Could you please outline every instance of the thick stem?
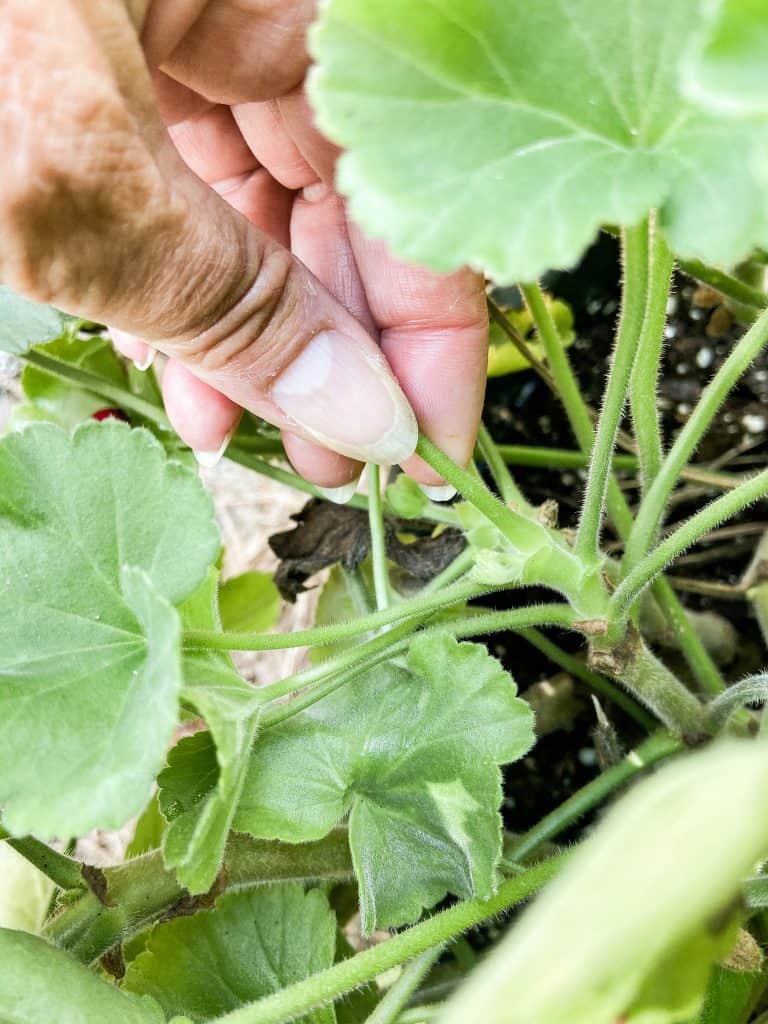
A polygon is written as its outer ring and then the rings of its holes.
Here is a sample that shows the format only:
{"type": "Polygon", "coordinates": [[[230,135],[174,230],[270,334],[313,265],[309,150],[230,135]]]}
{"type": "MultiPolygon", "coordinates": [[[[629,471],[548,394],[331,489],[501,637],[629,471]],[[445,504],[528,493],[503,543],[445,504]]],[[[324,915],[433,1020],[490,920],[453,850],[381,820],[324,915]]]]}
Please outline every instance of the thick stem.
{"type": "Polygon", "coordinates": [[[630,404],[635,438],[638,446],[643,490],[647,491],[658,472],[662,461],[662,441],[657,410],[657,378],[664,338],[664,331],[673,265],[673,257],[654,219],[651,223],[648,253],[648,285],[645,312],[637,348],[637,353],[630,384],[630,404]]]}
{"type": "Polygon", "coordinates": [[[441,912],[379,944],[293,985],[216,1019],[216,1024],[278,1024],[301,1016],[318,1007],[329,1004],[344,994],[367,983],[386,971],[426,951],[457,936],[487,918],[498,914],[527,899],[550,880],[561,867],[564,858],[550,858],[502,884],[494,897],[487,901],[468,900],[441,912]]]}
{"type": "Polygon", "coordinates": [[[625,616],[638,596],[677,556],[726,519],[731,518],[755,501],[768,494],[768,470],[764,470],[735,489],[714,500],[686,521],[634,566],[618,587],[611,600],[612,614],[619,617],[625,616]]]}
{"type": "MultiPolygon", "coordinates": [[[[669,497],[684,467],[711,423],[720,406],[736,383],[768,341],[768,310],[765,310],[739,341],[703,392],[692,413],[663,462],[659,473],[642,501],[626,546],[624,560],[625,571],[633,568],[647,552],[656,537],[669,497]]],[[[745,484],[740,484],[733,493],[738,492],[745,484]]]]}
{"type": "Polygon", "coordinates": [[[659,761],[682,750],[683,745],[680,739],[663,731],[651,737],[636,749],[632,751],[617,764],[602,773],[575,793],[537,823],[507,851],[506,861],[521,862],[533,855],[543,843],[550,841],[590,810],[598,806],[611,794],[629,780],[659,761]]]}
{"type": "Polygon", "coordinates": [[[478,443],[481,453],[487,464],[495,483],[504,502],[516,506],[522,510],[532,512],[533,508],[519,489],[507,467],[507,464],[490,434],[485,424],[481,423],[478,435],[478,443]]]}
{"type": "Polygon", "coordinates": [[[614,351],[592,452],[576,543],[576,552],[587,562],[598,563],[600,558],[600,532],[611,470],[611,461],[617,433],[626,400],[630,377],[637,352],[638,338],[642,326],[647,286],[648,227],[645,221],[639,226],[622,232],[622,247],[624,268],[623,301],[614,351]]]}
{"type": "Polygon", "coordinates": [[[691,742],[697,742],[706,732],[703,706],[664,664],[650,651],[634,628],[630,625],[621,641],[611,643],[607,637],[604,646],[594,642],[590,650],[591,664],[600,671],[612,677],[632,693],[634,697],[650,709],[669,730],[691,742]]]}
{"type": "MultiPolygon", "coordinates": [[[[187,631],[183,637],[185,647],[218,650],[234,650],[245,651],[278,650],[309,646],[323,646],[359,636],[386,626],[415,617],[419,617],[492,592],[493,588],[465,582],[461,582],[436,592],[423,590],[418,596],[383,610],[364,615],[350,621],[331,624],[294,632],[290,634],[278,634],[200,631],[187,631]]],[[[465,572],[464,562],[456,568],[465,572]]]]}
{"type": "Polygon", "coordinates": [[[368,513],[374,588],[377,610],[383,611],[390,606],[390,590],[385,538],[381,486],[381,471],[378,465],[371,463],[368,467],[368,482],[369,490],[368,513]]]}
{"type": "Polygon", "coordinates": [[[518,630],[520,636],[547,656],[554,664],[558,665],[571,675],[580,680],[593,692],[601,697],[610,701],[620,708],[640,725],[649,730],[657,726],[656,720],[628,694],[624,693],[615,683],[594,671],[576,657],[564,651],[536,628],[532,627],[518,630]]]}
{"type": "MultiPolygon", "coordinates": [[[[65,907],[46,925],[45,936],[85,964],[93,963],[116,944],[142,931],[166,915],[190,913],[206,904],[207,897],[193,898],[179,885],[174,872],[164,867],[161,852],[157,850],[116,867],[103,869],[111,906],[104,906],[91,891],[65,907]]],[[[222,876],[228,888],[289,880],[310,881],[314,880],[347,881],[354,878],[346,829],[336,829],[321,841],[309,844],[293,845],[254,839],[238,833],[231,834],[226,848],[222,876]]]]}
{"type": "Polygon", "coordinates": [[[417,989],[439,957],[443,948],[441,944],[415,957],[403,970],[400,976],[388,990],[381,1001],[367,1018],[365,1024],[395,1024],[411,996],[417,989]]]}

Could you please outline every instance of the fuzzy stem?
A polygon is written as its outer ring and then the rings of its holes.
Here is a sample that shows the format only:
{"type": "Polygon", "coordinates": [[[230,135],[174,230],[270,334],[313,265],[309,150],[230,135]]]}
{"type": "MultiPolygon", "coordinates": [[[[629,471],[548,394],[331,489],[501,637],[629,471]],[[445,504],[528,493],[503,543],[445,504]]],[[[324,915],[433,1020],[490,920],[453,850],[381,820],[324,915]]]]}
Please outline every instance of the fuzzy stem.
{"type": "Polygon", "coordinates": [[[486,462],[501,496],[505,503],[514,505],[527,512],[533,511],[532,507],[518,487],[507,467],[506,463],[485,424],[481,423],[478,435],[478,444],[482,455],[486,462]]]}
{"type": "Polygon", "coordinates": [[[664,338],[664,331],[673,265],[673,257],[654,220],[651,222],[648,252],[648,283],[646,307],[630,384],[630,402],[634,433],[638,445],[643,491],[647,491],[658,472],[662,461],[662,440],[657,411],[657,378],[664,338]]]}
{"type": "Polygon", "coordinates": [[[666,578],[661,576],[653,582],[653,595],[659,607],[667,619],[667,625],[671,627],[681,649],[684,653],[689,665],[702,689],[708,694],[717,695],[726,689],[725,683],[713,658],[666,578]]]}
{"type": "Polygon", "coordinates": [[[534,626],[517,631],[522,637],[548,657],[554,664],[558,665],[571,675],[580,680],[592,691],[601,697],[610,701],[620,708],[640,725],[649,730],[657,726],[656,720],[628,694],[622,691],[615,683],[592,670],[576,657],[564,651],[534,626]]]}
{"type": "Polygon", "coordinates": [[[329,1004],[344,994],[365,984],[386,971],[426,951],[459,935],[475,925],[527,899],[556,875],[563,863],[562,856],[541,862],[502,884],[494,897],[487,901],[469,900],[447,909],[373,947],[270,995],[215,1019],[215,1024],[278,1024],[301,1016],[318,1007],[329,1004]]]}
{"type": "Polygon", "coordinates": [[[721,522],[736,515],[745,508],[768,493],[768,470],[764,470],[736,488],[711,502],[687,520],[641,560],[637,562],[618,587],[611,600],[612,615],[624,617],[644,588],[680,554],[721,522]]]}
{"type": "Polygon", "coordinates": [[[77,890],[86,888],[86,881],[82,872],[83,864],[59,852],[32,836],[14,837],[0,826],[0,840],[3,840],[52,881],[55,885],[64,890],[77,890]]]}
{"type": "Polygon", "coordinates": [[[590,810],[602,803],[608,796],[635,776],[643,772],[658,761],[682,750],[683,745],[680,739],[666,732],[661,732],[652,736],[636,749],[632,751],[617,764],[608,769],[589,782],[543,818],[519,839],[507,852],[505,861],[522,862],[535,853],[542,844],[553,839],[590,810]]]}
{"type": "MultiPolygon", "coordinates": [[[[768,310],[765,310],[736,345],[729,356],[704,390],[698,402],[665,459],[657,476],[642,501],[626,546],[624,561],[625,572],[634,568],[647,552],[654,540],[662,520],[669,496],[677,482],[681,470],[687,463],[721,405],[736,383],[768,341],[768,310]]],[[[738,493],[745,484],[741,483],[732,493],[738,493]]]]}
{"type": "Polygon", "coordinates": [[[310,646],[323,646],[359,636],[374,630],[417,616],[422,616],[491,592],[495,589],[472,583],[461,582],[436,592],[422,592],[416,597],[385,609],[367,614],[347,622],[341,622],[286,634],[277,634],[237,632],[191,631],[184,633],[183,640],[185,647],[218,650],[236,650],[245,651],[278,650],[310,646]]]}
{"type": "MultiPolygon", "coordinates": [[[[589,456],[585,452],[539,446],[497,444],[496,447],[501,458],[510,465],[525,467],[529,466],[556,469],[578,469],[586,467],[589,463],[589,456]]],[[[615,454],[613,458],[613,469],[635,471],[639,465],[637,456],[615,454]]]]}
{"type": "Polygon", "coordinates": [[[76,386],[127,411],[133,412],[142,417],[153,422],[162,429],[171,432],[172,428],[170,422],[162,409],[127,390],[95,374],[72,365],[49,354],[32,349],[20,357],[28,364],[42,371],[76,386]]]}
{"type": "Polygon", "coordinates": [[[388,990],[373,1012],[367,1018],[365,1024],[395,1024],[411,996],[417,989],[439,957],[444,948],[442,944],[425,951],[407,964],[400,976],[388,990]]]}
{"type": "Polygon", "coordinates": [[[382,483],[380,466],[371,462],[368,466],[368,481],[369,489],[368,514],[371,543],[371,556],[375,598],[378,611],[385,611],[390,605],[390,591],[385,538],[381,489],[382,483]]]}
{"type": "Polygon", "coordinates": [[[599,538],[610,475],[613,450],[628,391],[630,377],[637,352],[638,337],[642,326],[647,286],[648,226],[645,220],[641,225],[622,231],[622,246],[624,270],[623,301],[613,356],[592,452],[577,536],[576,551],[585,561],[597,564],[600,558],[599,538]]]}
{"type": "Polygon", "coordinates": [[[465,575],[474,565],[474,555],[469,547],[465,547],[463,551],[444,569],[424,586],[420,592],[424,596],[435,593],[445,588],[456,580],[465,575]]]}
{"type": "MultiPolygon", "coordinates": [[[[525,285],[521,290],[547,353],[547,358],[556,380],[574,436],[585,454],[589,455],[593,440],[592,428],[586,404],[579,391],[566,351],[539,287],[535,285],[525,285]]],[[[697,680],[708,693],[723,688],[724,684],[716,666],[693,629],[683,629],[678,632],[682,651],[697,680]]],[[[609,514],[619,535],[624,539],[629,536],[633,525],[633,518],[626,499],[612,473],[608,481],[607,504],[609,514]]],[[[668,608],[674,604],[676,619],[685,613],[677,597],[663,581],[657,580],[653,588],[658,600],[668,608]]]]}
{"type": "Polygon", "coordinates": [[[768,305],[768,294],[734,276],[714,267],[709,266],[698,260],[692,259],[679,262],[680,269],[692,277],[703,282],[730,299],[758,310],[764,310],[768,305]]]}

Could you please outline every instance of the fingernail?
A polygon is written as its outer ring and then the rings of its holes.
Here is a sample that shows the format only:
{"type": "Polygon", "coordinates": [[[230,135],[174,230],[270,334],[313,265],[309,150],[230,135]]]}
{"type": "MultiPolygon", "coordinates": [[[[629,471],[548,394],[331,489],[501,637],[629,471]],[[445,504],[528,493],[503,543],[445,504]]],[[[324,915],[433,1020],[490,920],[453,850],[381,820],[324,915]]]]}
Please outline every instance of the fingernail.
{"type": "Polygon", "coordinates": [[[359,478],[344,485],[334,488],[317,487],[317,489],[324,498],[335,504],[341,505],[345,505],[349,502],[356,492],[359,482],[359,478]]]}
{"type": "Polygon", "coordinates": [[[139,371],[144,372],[150,368],[155,360],[156,350],[149,348],[147,354],[143,360],[134,359],[133,362],[135,366],[139,371]]]}
{"type": "Polygon", "coordinates": [[[215,450],[197,450],[193,449],[193,453],[199,465],[204,468],[208,469],[213,468],[218,465],[224,455],[229,444],[235,432],[236,428],[227,434],[221,446],[215,450]]]}
{"type": "Polygon", "coordinates": [[[438,502],[446,502],[455,496],[457,492],[456,488],[450,484],[439,486],[426,485],[419,483],[418,485],[420,489],[431,501],[438,502]]]}
{"type": "Polygon", "coordinates": [[[401,463],[412,454],[417,443],[418,429],[414,415],[383,356],[377,351],[366,351],[352,338],[338,332],[327,330],[316,335],[299,356],[280,375],[272,386],[271,397],[281,411],[307,434],[324,446],[358,460],[387,464],[401,463]]]}

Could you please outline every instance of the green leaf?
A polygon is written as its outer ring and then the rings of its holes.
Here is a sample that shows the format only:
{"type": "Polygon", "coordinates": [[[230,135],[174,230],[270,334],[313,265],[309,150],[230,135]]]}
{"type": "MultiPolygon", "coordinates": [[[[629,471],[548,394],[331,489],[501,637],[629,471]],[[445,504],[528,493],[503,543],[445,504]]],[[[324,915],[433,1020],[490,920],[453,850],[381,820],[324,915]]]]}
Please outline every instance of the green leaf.
{"type": "Polygon", "coordinates": [[[60,336],[71,322],[72,318],[50,306],[40,304],[21,297],[5,286],[0,284],[0,350],[15,355],[22,355],[34,345],[50,341],[60,336]]]}
{"type": "Polygon", "coordinates": [[[150,434],[113,422],[84,425],[71,437],[52,425],[37,425],[0,441],[0,799],[5,803],[4,824],[11,832],[66,836],[83,834],[94,827],[117,828],[144,807],[174,726],[181,680],[179,616],[173,606],[197,586],[217,554],[219,542],[209,497],[193,474],[168,460],[150,434]]]}
{"type": "MultiPolygon", "coordinates": [[[[170,752],[167,767],[159,777],[161,807],[169,824],[163,839],[164,862],[175,869],[180,882],[192,893],[206,892],[212,885],[219,871],[227,838],[248,766],[249,753],[255,739],[262,702],[257,690],[239,676],[227,652],[199,650],[185,652],[183,663],[183,696],[205,718],[210,730],[183,740],[170,752]]],[[[213,569],[205,581],[180,609],[184,628],[210,630],[221,628],[216,606],[218,575],[213,569]]]]}
{"type": "Polygon", "coordinates": [[[222,628],[227,631],[258,632],[266,631],[275,626],[279,618],[281,607],[281,596],[270,574],[256,571],[250,571],[231,578],[221,585],[219,593],[219,606],[222,628]]]}
{"type": "Polygon", "coordinates": [[[393,512],[398,516],[405,518],[417,518],[422,515],[429,504],[429,500],[415,481],[404,473],[400,473],[392,484],[387,486],[385,492],[386,501],[393,512]]]}
{"type": "MultiPolygon", "coordinates": [[[[22,373],[21,384],[28,403],[14,412],[14,425],[44,419],[69,429],[88,419],[93,413],[107,405],[104,400],[32,365],[26,365],[22,373]]],[[[39,348],[41,352],[78,368],[86,370],[119,387],[127,387],[126,370],[106,337],[98,336],[83,340],[65,335],[39,348]]]]}
{"type": "Polygon", "coordinates": [[[488,898],[494,889],[501,844],[499,765],[519,758],[533,745],[533,716],[526,703],[517,698],[513,680],[481,645],[458,643],[446,634],[414,639],[404,669],[392,664],[377,667],[283,724],[264,733],[256,745],[234,826],[259,837],[298,843],[322,837],[348,812],[351,852],[360,890],[361,915],[364,931],[413,921],[448,892],[465,897],[488,898]]]}
{"type": "MultiPolygon", "coordinates": [[[[305,892],[300,884],[288,883],[229,893],[219,898],[214,908],[155,926],[145,949],[128,968],[123,986],[136,994],[153,996],[168,1016],[184,1013],[193,1022],[206,1022],[332,965],[336,941],[336,921],[325,896],[317,888],[305,892]]],[[[300,1018],[303,1024],[334,1024],[336,1017],[331,1007],[300,1018]]]]}
{"type": "Polygon", "coordinates": [[[726,741],[667,765],[618,802],[545,893],[539,897],[438,1018],[441,1024],[456,1024],[471,1019],[492,1024],[614,1024],[619,1018],[635,1024],[667,1024],[691,1019],[702,999],[706,976],[703,943],[709,942],[709,956],[722,955],[719,942],[733,943],[732,914],[743,878],[768,851],[768,820],[763,812],[768,766],[763,743],[726,741]],[[541,968],[556,962],[556,972],[541,968]],[[663,973],[677,959],[677,968],[663,973]],[[699,982],[698,1000],[692,989],[699,982]]]}
{"type": "Polygon", "coordinates": [[[710,0],[703,5],[699,18],[691,27],[694,40],[689,59],[685,67],[684,85],[689,96],[705,108],[727,114],[751,116],[768,113],[768,80],[765,75],[768,64],[768,9],[763,0],[710,0]]]}
{"type": "Polygon", "coordinates": [[[598,0],[509,0],[446,0],[416,5],[407,0],[329,0],[310,40],[317,63],[309,84],[320,127],[346,150],[336,171],[339,186],[350,198],[351,215],[369,233],[385,239],[400,258],[448,271],[464,263],[483,268],[500,281],[531,280],[547,268],[572,266],[603,222],[633,225],[655,207],[675,252],[731,265],[768,236],[763,149],[767,140],[765,123],[721,122],[682,96],[678,68],[699,14],[700,0],[628,0],[622,4],[598,0]],[[711,216],[725,196],[727,214],[711,216]]]}
{"type": "Polygon", "coordinates": [[[166,822],[160,809],[158,793],[156,791],[139,818],[133,836],[126,849],[126,859],[134,858],[161,847],[166,827],[166,822]]]}
{"type": "MultiPolygon", "coordinates": [[[[489,330],[488,377],[495,377],[530,369],[531,363],[496,322],[492,320],[489,330]]],[[[533,354],[542,362],[546,363],[545,351],[541,342],[536,340],[533,320],[527,308],[520,310],[505,308],[504,313],[509,322],[517,331],[533,354]]],[[[545,300],[557,327],[559,336],[566,347],[575,340],[573,313],[566,303],[546,295],[545,300]]]]}
{"type": "Polygon", "coordinates": [[[41,939],[18,931],[0,929],[0,1020],[5,1024],[97,1024],[164,1024],[163,1015],[147,1000],[140,1000],[119,990],[60,950],[41,939]]]}
{"type": "Polygon", "coordinates": [[[38,933],[44,922],[54,889],[54,885],[46,876],[14,849],[5,842],[0,842],[0,928],[12,928],[34,933],[38,933]]]}

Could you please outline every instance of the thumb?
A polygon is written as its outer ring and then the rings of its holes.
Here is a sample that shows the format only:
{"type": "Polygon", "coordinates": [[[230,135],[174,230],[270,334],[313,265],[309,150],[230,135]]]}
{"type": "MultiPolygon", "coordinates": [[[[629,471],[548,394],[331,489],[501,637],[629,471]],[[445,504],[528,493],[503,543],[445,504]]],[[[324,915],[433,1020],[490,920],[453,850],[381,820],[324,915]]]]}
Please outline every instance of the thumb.
{"type": "Polygon", "coordinates": [[[0,198],[0,277],[20,292],[138,336],[169,355],[238,404],[277,425],[355,459],[387,463],[402,462],[414,449],[418,433],[414,415],[375,341],[302,264],[246,220],[185,167],[161,129],[138,46],[130,74],[116,75],[75,6],[58,5],[34,26],[39,48],[30,54],[26,43],[37,4],[11,0],[9,15],[0,34],[0,66],[15,53],[14,75],[0,81],[0,120],[0,165],[5,183],[0,198]],[[40,80],[40,62],[49,70],[40,80]]]}

